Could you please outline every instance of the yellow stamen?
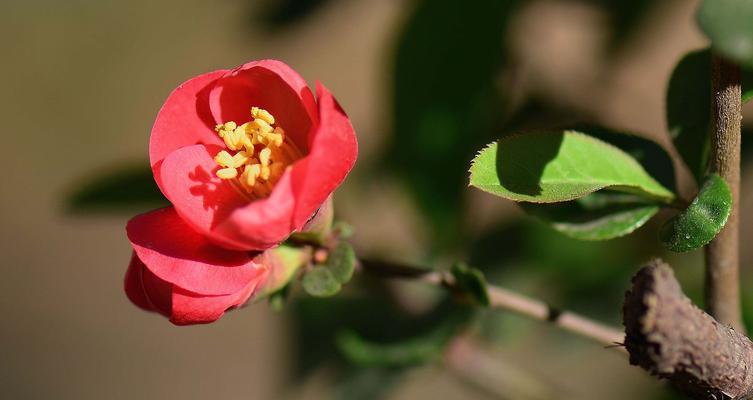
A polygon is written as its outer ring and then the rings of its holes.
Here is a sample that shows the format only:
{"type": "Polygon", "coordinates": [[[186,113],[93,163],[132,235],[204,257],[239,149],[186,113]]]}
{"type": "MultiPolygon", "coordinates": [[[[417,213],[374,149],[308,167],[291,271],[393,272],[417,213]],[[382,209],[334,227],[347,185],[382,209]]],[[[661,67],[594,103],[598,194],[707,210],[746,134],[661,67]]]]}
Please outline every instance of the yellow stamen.
{"type": "Polygon", "coordinates": [[[231,156],[228,152],[223,150],[224,151],[221,151],[216,155],[214,159],[217,164],[223,167],[231,167],[233,163],[232,160],[233,160],[233,156],[231,156]]]}
{"type": "Polygon", "coordinates": [[[263,165],[261,167],[261,171],[259,176],[262,180],[266,181],[269,180],[271,171],[270,170],[269,166],[263,165]]]}
{"type": "Polygon", "coordinates": [[[215,130],[221,138],[224,138],[227,132],[231,132],[237,128],[237,124],[233,121],[229,121],[229,122],[222,124],[220,124],[216,125],[215,130]]]}
{"type": "Polygon", "coordinates": [[[275,124],[275,120],[273,116],[266,110],[256,107],[252,107],[251,109],[251,113],[254,118],[256,118],[260,119],[264,121],[270,125],[274,125],[275,124]]]}
{"type": "Polygon", "coordinates": [[[237,175],[237,169],[233,168],[224,168],[217,171],[217,176],[221,179],[231,179],[236,177],[237,175]]]}
{"type": "Polygon", "coordinates": [[[253,126],[261,132],[264,133],[269,133],[274,131],[273,127],[263,119],[256,119],[252,122],[252,126],[253,126]]]}
{"type": "Polygon", "coordinates": [[[248,161],[249,157],[246,152],[242,151],[241,151],[237,153],[232,157],[232,167],[235,168],[239,168],[243,166],[248,161]]]}
{"type": "Polygon", "coordinates": [[[244,170],[243,174],[241,176],[241,183],[245,186],[252,189],[256,182],[256,180],[260,173],[260,169],[258,163],[253,165],[247,165],[244,170]]]}
{"type": "Polygon", "coordinates": [[[273,115],[264,109],[257,107],[251,107],[251,114],[252,118],[249,122],[238,125],[235,121],[230,121],[216,125],[215,130],[223,140],[228,150],[236,152],[233,154],[223,149],[215,157],[215,161],[221,168],[215,174],[222,179],[236,179],[235,184],[238,189],[243,191],[253,199],[262,198],[269,195],[287,167],[302,156],[294,144],[286,139],[285,131],[280,126],[274,126],[276,121],[273,115]]]}
{"type": "Polygon", "coordinates": [[[266,147],[260,151],[259,155],[259,159],[262,165],[266,166],[269,164],[271,155],[272,152],[270,148],[266,147]]]}
{"type": "Polygon", "coordinates": [[[245,149],[245,151],[249,156],[253,156],[255,152],[254,144],[248,134],[244,134],[242,138],[242,144],[245,149]]]}

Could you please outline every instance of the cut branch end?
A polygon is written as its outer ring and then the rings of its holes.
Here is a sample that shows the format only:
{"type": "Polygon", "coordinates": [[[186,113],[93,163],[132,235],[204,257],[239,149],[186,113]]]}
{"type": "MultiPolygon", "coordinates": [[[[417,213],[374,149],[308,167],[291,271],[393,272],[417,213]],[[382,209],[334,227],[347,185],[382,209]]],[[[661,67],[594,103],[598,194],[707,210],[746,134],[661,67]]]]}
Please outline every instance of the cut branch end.
{"type": "Polygon", "coordinates": [[[640,366],[652,374],[668,380],[681,391],[695,399],[747,399],[753,397],[753,343],[743,334],[718,322],[696,306],[685,296],[670,267],[659,259],[647,263],[634,277],[632,288],[626,293],[623,311],[626,331],[625,345],[630,355],[631,364],[640,366]]]}

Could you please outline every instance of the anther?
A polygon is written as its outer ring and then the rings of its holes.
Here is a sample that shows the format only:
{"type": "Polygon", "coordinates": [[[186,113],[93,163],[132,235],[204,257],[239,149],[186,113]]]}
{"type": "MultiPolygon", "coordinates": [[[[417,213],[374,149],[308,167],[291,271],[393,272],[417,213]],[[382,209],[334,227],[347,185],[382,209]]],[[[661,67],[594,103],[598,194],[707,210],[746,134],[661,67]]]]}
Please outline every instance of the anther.
{"type": "Polygon", "coordinates": [[[251,110],[252,115],[254,118],[258,118],[263,120],[270,125],[274,125],[275,121],[274,117],[266,110],[256,107],[252,107],[251,110]]]}
{"type": "Polygon", "coordinates": [[[231,179],[236,177],[237,175],[237,170],[234,168],[224,168],[219,170],[218,170],[216,174],[220,179],[231,179]]]}
{"type": "Polygon", "coordinates": [[[252,121],[239,125],[232,120],[215,126],[215,130],[224,142],[228,150],[235,152],[234,154],[225,150],[220,151],[214,158],[215,162],[221,167],[215,174],[222,179],[239,179],[235,182],[239,189],[248,193],[253,198],[260,198],[268,196],[288,165],[301,157],[294,144],[285,142],[285,131],[280,127],[275,127],[275,118],[267,111],[258,107],[251,107],[252,121]]]}

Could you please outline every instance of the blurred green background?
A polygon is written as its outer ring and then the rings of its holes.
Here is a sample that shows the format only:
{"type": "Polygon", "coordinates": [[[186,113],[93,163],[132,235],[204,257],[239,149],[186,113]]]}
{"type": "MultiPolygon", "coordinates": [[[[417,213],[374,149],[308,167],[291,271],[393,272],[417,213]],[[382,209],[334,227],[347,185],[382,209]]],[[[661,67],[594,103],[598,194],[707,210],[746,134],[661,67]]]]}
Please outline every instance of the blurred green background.
{"type": "MultiPolygon", "coordinates": [[[[0,192],[2,275],[0,282],[0,394],[11,399],[131,399],[135,398],[230,399],[597,399],[672,398],[668,390],[617,354],[544,325],[497,311],[482,312],[430,361],[408,366],[358,368],[344,360],[335,343],[346,328],[374,340],[421,339],[445,305],[438,292],[415,284],[360,280],[335,300],[311,300],[297,294],[280,313],[261,303],[229,314],[212,325],[178,328],[129,304],[121,288],[130,250],[123,227],[130,216],[156,206],[153,189],[146,180],[148,134],[155,115],[169,91],[187,78],[254,59],[277,58],[286,61],[312,83],[318,79],[329,87],[349,114],[358,134],[361,153],[357,167],[337,195],[337,215],[355,226],[354,244],[361,254],[446,267],[458,259],[484,269],[490,281],[617,325],[622,296],[639,264],[657,254],[668,258],[688,293],[697,301],[701,298],[702,251],[677,256],[663,253],[656,240],[656,222],[629,237],[604,243],[584,243],[566,239],[527,217],[513,204],[466,188],[469,160],[485,143],[510,132],[588,122],[642,133],[666,146],[669,142],[664,115],[664,94],[673,65],[687,52],[708,45],[693,21],[697,1],[557,0],[480,0],[462,3],[445,0],[150,0],[26,0],[0,3],[0,74],[4,87],[0,92],[6,182],[0,192]],[[104,176],[111,187],[110,207],[91,207],[81,189],[104,176]]],[[[749,168],[743,173],[741,234],[744,288],[752,288],[748,264],[752,261],[749,168]]],[[[675,161],[682,194],[693,194],[688,171],[675,161]]],[[[753,291],[743,289],[747,312],[753,311],[753,291]]]]}

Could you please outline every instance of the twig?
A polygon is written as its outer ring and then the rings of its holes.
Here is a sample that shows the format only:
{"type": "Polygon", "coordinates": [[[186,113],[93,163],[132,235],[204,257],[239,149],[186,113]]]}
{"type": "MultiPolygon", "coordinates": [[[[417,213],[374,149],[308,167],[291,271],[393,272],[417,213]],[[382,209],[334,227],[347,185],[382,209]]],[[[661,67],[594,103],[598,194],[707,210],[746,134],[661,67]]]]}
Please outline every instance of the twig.
{"type": "Polygon", "coordinates": [[[542,400],[555,398],[555,389],[543,380],[525,371],[517,364],[494,353],[493,349],[486,347],[473,340],[469,334],[465,333],[454,338],[447,348],[444,359],[448,371],[461,382],[476,390],[487,397],[501,400],[508,399],[542,400]]]}
{"type": "MultiPolygon", "coordinates": [[[[490,297],[491,307],[505,310],[537,320],[548,322],[562,329],[599,343],[607,347],[614,348],[620,351],[624,351],[621,345],[625,334],[619,330],[608,326],[571,312],[558,310],[539,300],[528,297],[494,285],[488,285],[487,289],[490,297]]],[[[380,261],[360,260],[361,265],[366,271],[384,276],[391,277],[414,279],[437,286],[453,288],[454,280],[451,274],[444,272],[433,271],[423,268],[380,261]]]]}
{"type": "Polygon", "coordinates": [[[740,175],[741,88],[740,67],[714,54],[712,61],[712,83],[714,131],[712,137],[712,148],[711,163],[713,171],[719,174],[728,184],[732,193],[732,210],[724,228],[706,248],[706,304],[708,312],[718,320],[733,327],[739,331],[744,331],[741,315],[739,283],[739,249],[738,214],[740,175]]]}
{"type": "Polygon", "coordinates": [[[667,379],[681,391],[695,399],[713,400],[730,399],[749,399],[753,394],[753,343],[743,334],[718,322],[694,305],[683,293],[669,266],[660,260],[654,260],[642,268],[633,279],[633,287],[626,293],[624,308],[624,323],[626,330],[625,345],[630,355],[631,364],[640,366],[655,375],[667,379]]]}
{"type": "Polygon", "coordinates": [[[610,347],[622,350],[622,346],[614,346],[623,343],[624,333],[616,329],[569,311],[560,311],[539,300],[532,299],[500,287],[490,286],[489,290],[492,306],[509,310],[538,320],[550,322],[558,327],[581,336],[589,338],[610,347]]]}

